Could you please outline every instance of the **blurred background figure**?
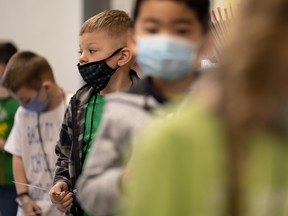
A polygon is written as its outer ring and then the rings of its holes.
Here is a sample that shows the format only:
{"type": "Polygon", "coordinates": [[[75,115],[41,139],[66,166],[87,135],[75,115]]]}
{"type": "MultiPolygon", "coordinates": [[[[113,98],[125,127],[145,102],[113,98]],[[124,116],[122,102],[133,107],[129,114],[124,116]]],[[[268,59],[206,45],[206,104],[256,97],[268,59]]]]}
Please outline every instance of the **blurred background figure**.
{"type": "Polygon", "coordinates": [[[127,186],[131,200],[128,203],[125,216],[147,216],[203,215],[208,216],[226,215],[231,216],[262,216],[266,215],[281,216],[287,215],[288,211],[288,104],[288,0],[242,0],[239,12],[231,40],[221,55],[219,68],[218,72],[207,74],[211,77],[204,77],[199,91],[194,94],[190,104],[186,105],[183,112],[174,118],[158,122],[157,129],[151,130],[142,137],[140,147],[137,151],[132,165],[133,171],[131,175],[133,182],[127,186]]]}
{"type": "MultiPolygon", "coordinates": [[[[4,146],[14,122],[14,116],[19,104],[17,100],[11,97],[7,89],[0,87],[0,216],[15,216],[17,211],[16,194],[16,190],[13,181],[12,159],[12,155],[5,151],[4,150],[4,146]]],[[[0,41],[0,79],[4,72],[6,66],[9,60],[13,54],[17,52],[17,47],[12,43],[7,41],[0,41]]]]}
{"type": "Polygon", "coordinates": [[[1,84],[10,91],[13,96],[18,100],[21,106],[16,111],[13,127],[5,145],[4,149],[13,155],[13,173],[16,185],[18,209],[17,214],[19,216],[35,215],[50,216],[57,216],[64,215],[53,206],[50,200],[48,192],[52,185],[52,181],[56,160],[55,148],[64,114],[70,97],[69,94],[65,93],[55,80],[52,68],[45,58],[31,51],[24,51],[15,53],[8,63],[3,76],[1,80],[1,84]]]}

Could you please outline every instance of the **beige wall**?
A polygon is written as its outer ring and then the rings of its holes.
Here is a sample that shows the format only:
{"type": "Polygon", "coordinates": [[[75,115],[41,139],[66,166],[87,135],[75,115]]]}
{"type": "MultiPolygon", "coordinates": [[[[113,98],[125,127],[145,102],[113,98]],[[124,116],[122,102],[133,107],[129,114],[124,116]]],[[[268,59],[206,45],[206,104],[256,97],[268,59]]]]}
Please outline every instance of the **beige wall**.
{"type": "Polygon", "coordinates": [[[57,81],[65,90],[74,91],[80,87],[80,77],[76,66],[78,61],[78,34],[80,26],[82,22],[82,5],[80,0],[0,0],[0,40],[8,39],[13,41],[17,45],[20,50],[30,50],[38,53],[47,58],[54,70],[57,81]]]}

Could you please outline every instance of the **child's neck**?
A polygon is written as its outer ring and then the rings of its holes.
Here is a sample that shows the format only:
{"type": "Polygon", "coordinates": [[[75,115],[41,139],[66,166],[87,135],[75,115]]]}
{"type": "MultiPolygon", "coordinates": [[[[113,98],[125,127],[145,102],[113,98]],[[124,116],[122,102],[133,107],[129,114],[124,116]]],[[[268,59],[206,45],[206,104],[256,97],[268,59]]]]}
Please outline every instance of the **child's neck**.
{"type": "Polygon", "coordinates": [[[47,108],[46,111],[50,111],[54,109],[60,105],[61,103],[65,103],[65,95],[64,91],[60,87],[56,85],[53,89],[52,92],[52,96],[49,103],[47,108]]]}
{"type": "Polygon", "coordinates": [[[121,68],[120,67],[110,79],[107,85],[100,93],[102,95],[108,94],[110,93],[122,91],[130,87],[132,83],[131,79],[130,78],[129,73],[130,69],[121,68]],[[127,71],[128,69],[129,71],[127,71]]]}
{"type": "Polygon", "coordinates": [[[157,79],[153,78],[152,80],[153,84],[158,91],[164,96],[173,100],[173,98],[177,98],[177,97],[187,93],[195,79],[193,74],[188,75],[190,76],[186,76],[186,77],[176,81],[172,81],[157,79]]]}

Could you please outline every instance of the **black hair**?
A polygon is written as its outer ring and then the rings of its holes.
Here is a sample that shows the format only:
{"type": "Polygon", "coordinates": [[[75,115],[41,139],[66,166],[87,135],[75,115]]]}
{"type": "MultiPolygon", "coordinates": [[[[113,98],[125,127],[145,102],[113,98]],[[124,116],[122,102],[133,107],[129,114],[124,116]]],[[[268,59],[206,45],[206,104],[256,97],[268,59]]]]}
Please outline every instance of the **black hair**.
{"type": "Polygon", "coordinates": [[[7,64],[9,60],[17,51],[17,49],[13,43],[9,42],[0,42],[0,63],[2,63],[7,64]]]}
{"type": "MultiPolygon", "coordinates": [[[[203,32],[207,32],[209,28],[210,16],[210,0],[170,0],[168,1],[182,2],[186,4],[189,8],[194,10],[196,13],[197,17],[199,20],[203,28],[203,32]]],[[[147,0],[136,0],[134,7],[133,20],[133,26],[136,21],[138,17],[141,4],[147,0]]]]}

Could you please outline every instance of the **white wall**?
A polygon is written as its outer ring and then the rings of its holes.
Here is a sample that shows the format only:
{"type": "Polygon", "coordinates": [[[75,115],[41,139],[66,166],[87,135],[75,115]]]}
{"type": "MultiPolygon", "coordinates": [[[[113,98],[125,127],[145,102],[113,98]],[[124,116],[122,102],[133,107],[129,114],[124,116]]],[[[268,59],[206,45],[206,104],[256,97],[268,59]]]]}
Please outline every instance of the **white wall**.
{"type": "Polygon", "coordinates": [[[0,0],[0,40],[10,39],[18,46],[19,50],[31,50],[47,58],[53,69],[58,84],[68,91],[74,92],[81,86],[81,79],[77,69],[78,55],[78,34],[82,21],[82,0],[0,0]]]}
{"type": "Polygon", "coordinates": [[[118,9],[126,11],[129,15],[131,15],[132,9],[133,0],[110,0],[111,9],[118,9]]]}

